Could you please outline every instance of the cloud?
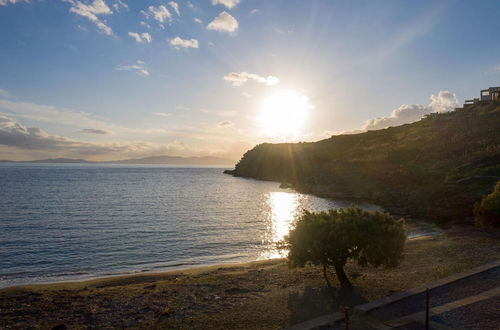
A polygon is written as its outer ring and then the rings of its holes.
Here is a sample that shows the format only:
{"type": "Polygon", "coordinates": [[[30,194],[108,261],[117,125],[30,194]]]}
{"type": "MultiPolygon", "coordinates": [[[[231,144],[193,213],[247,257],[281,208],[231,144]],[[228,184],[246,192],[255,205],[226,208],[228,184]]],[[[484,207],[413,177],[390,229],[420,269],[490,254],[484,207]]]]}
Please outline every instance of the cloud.
{"type": "Polygon", "coordinates": [[[200,111],[207,114],[212,114],[221,117],[233,117],[237,116],[238,113],[236,111],[230,110],[216,110],[204,109],[200,109],[200,111]]]}
{"type": "Polygon", "coordinates": [[[170,113],[156,112],[152,114],[154,115],[164,117],[169,117],[173,114],[170,113]]]}
{"type": "Polygon", "coordinates": [[[495,66],[494,69],[496,71],[500,71],[500,64],[499,64],[495,66]]]}
{"type": "Polygon", "coordinates": [[[235,72],[231,72],[222,78],[226,81],[231,82],[233,86],[241,86],[249,80],[253,80],[259,83],[265,84],[267,86],[272,86],[277,84],[281,81],[277,77],[271,76],[263,77],[257,74],[244,72],[239,73],[235,72]]]}
{"type": "Polygon", "coordinates": [[[128,32],[128,35],[135,39],[137,41],[135,42],[141,43],[145,42],[150,43],[152,42],[152,38],[150,34],[148,33],[143,33],[141,34],[133,32],[128,32]]]}
{"type": "Polygon", "coordinates": [[[0,97],[5,98],[11,97],[11,95],[7,90],[3,89],[0,88],[0,97]]]}
{"type": "Polygon", "coordinates": [[[134,64],[121,64],[116,67],[115,70],[122,71],[127,71],[134,72],[139,75],[144,76],[149,76],[150,74],[148,70],[147,69],[145,62],[141,60],[137,60],[134,64]]]}
{"type": "Polygon", "coordinates": [[[405,104],[392,111],[389,117],[381,117],[369,120],[364,124],[363,129],[366,130],[373,130],[402,125],[402,124],[411,123],[419,120],[426,115],[432,113],[439,113],[451,111],[460,105],[459,104],[456,95],[448,91],[440,91],[439,93],[430,97],[431,102],[426,106],[419,104],[415,104],[409,105],[405,104]]]}
{"type": "Polygon", "coordinates": [[[18,122],[6,116],[0,114],[0,145],[13,147],[21,149],[32,150],[76,151],[80,154],[103,154],[113,152],[121,152],[127,150],[127,145],[109,144],[101,144],[82,142],[59,136],[51,135],[37,127],[27,127],[22,125],[18,122]]]}
{"type": "Polygon", "coordinates": [[[112,6],[118,13],[122,7],[127,10],[129,9],[129,8],[127,4],[121,0],[116,0],[116,1],[112,6]]]}
{"type": "Polygon", "coordinates": [[[161,23],[162,23],[166,20],[164,19],[169,19],[173,16],[172,15],[168,9],[165,6],[161,5],[157,7],[151,6],[148,7],[149,11],[153,14],[154,19],[161,23]]]}
{"type": "Polygon", "coordinates": [[[170,40],[170,45],[174,46],[175,48],[179,49],[179,47],[188,48],[199,48],[199,44],[198,40],[194,39],[185,40],[179,37],[176,37],[170,40]]]}
{"type": "Polygon", "coordinates": [[[142,33],[141,35],[143,39],[147,41],[149,43],[153,42],[152,41],[152,38],[150,34],[148,33],[142,33]]]}
{"type": "Polygon", "coordinates": [[[250,13],[253,15],[259,13],[260,12],[259,9],[252,9],[250,13]]]}
{"type": "Polygon", "coordinates": [[[194,18],[194,22],[199,23],[197,24],[203,25],[203,21],[202,20],[198,18],[194,18]]]}
{"type": "Polygon", "coordinates": [[[233,122],[229,120],[225,120],[223,121],[218,123],[217,126],[220,128],[228,128],[234,126],[234,122],[233,122]]]}
{"type": "Polygon", "coordinates": [[[175,1],[170,1],[168,4],[174,11],[179,17],[180,15],[180,13],[178,3],[174,2],[175,1]]]}
{"type": "Polygon", "coordinates": [[[71,144],[70,140],[62,137],[52,136],[40,129],[35,127],[26,127],[20,124],[16,121],[6,116],[0,114],[0,144],[3,145],[12,146],[25,149],[52,149],[71,144]]]}
{"type": "Polygon", "coordinates": [[[214,5],[214,6],[218,4],[225,6],[230,9],[236,6],[240,1],[241,0],[212,0],[212,5],[214,5]]]}
{"type": "Polygon", "coordinates": [[[17,118],[18,117],[41,122],[45,122],[61,124],[80,127],[94,127],[108,130],[110,125],[100,118],[87,113],[75,111],[67,109],[61,109],[47,105],[41,105],[32,103],[7,100],[0,100],[0,113],[8,114],[17,118]]]}
{"type": "Polygon", "coordinates": [[[148,29],[152,28],[151,27],[149,24],[144,21],[142,21],[141,20],[140,25],[146,27],[148,29]]]}
{"type": "Polygon", "coordinates": [[[32,1],[30,0],[0,0],[0,6],[5,6],[9,4],[14,4],[23,2],[28,3],[32,1]]]}
{"type": "Polygon", "coordinates": [[[86,128],[81,130],[80,129],[79,133],[90,134],[94,134],[105,135],[112,134],[112,132],[106,130],[98,129],[90,129],[86,128]]]}
{"type": "Polygon", "coordinates": [[[100,30],[107,35],[113,35],[112,29],[106,25],[103,21],[98,18],[98,15],[108,15],[112,14],[111,8],[109,8],[104,0],[95,0],[90,4],[85,4],[80,1],[76,0],[63,0],[63,1],[71,4],[70,12],[71,12],[88,19],[95,24],[98,28],[100,30]]]}
{"type": "Polygon", "coordinates": [[[0,146],[5,146],[0,149],[2,153],[10,151],[16,158],[21,157],[31,159],[36,155],[38,157],[66,157],[83,158],[97,156],[108,159],[130,157],[141,157],[168,153],[173,155],[178,154],[191,154],[194,152],[182,142],[176,140],[170,143],[164,144],[158,144],[142,141],[102,143],[93,143],[71,139],[62,136],[52,135],[37,127],[26,127],[15,120],[0,113],[0,146]],[[23,155],[19,150],[23,150],[29,152],[23,155]]]}
{"type": "Polygon", "coordinates": [[[237,20],[235,18],[225,11],[223,11],[211,22],[208,24],[207,29],[212,30],[224,32],[234,33],[238,28],[239,25],[237,20]]]}

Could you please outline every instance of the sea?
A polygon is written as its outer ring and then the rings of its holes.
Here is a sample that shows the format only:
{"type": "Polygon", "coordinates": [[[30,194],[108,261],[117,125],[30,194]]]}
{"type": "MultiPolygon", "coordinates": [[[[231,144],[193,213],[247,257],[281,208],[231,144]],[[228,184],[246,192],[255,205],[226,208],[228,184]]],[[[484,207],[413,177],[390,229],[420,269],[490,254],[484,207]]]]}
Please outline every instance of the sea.
{"type": "MultiPolygon", "coordinates": [[[[276,243],[288,233],[290,226],[304,210],[317,211],[351,206],[353,202],[318,198],[279,187],[279,183],[232,177],[223,173],[225,168],[149,165],[58,164],[0,163],[0,287],[28,284],[83,280],[98,277],[189,268],[206,265],[246,262],[281,257],[283,252],[275,250],[276,243]]],[[[374,205],[358,203],[364,209],[377,209],[374,205]]]]}

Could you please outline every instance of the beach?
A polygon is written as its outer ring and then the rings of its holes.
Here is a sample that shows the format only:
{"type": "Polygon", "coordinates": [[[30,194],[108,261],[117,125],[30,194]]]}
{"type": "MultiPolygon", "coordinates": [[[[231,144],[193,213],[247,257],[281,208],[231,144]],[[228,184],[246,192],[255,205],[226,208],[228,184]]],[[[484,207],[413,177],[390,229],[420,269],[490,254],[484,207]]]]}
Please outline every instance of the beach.
{"type": "Polygon", "coordinates": [[[405,259],[397,269],[362,268],[354,264],[347,265],[347,272],[353,281],[356,291],[348,293],[327,290],[320,268],[310,266],[300,269],[289,269],[284,259],[280,259],[234,264],[229,264],[172,271],[102,278],[86,281],[20,286],[0,290],[0,328],[20,328],[51,329],[55,327],[76,329],[91,328],[135,328],[139,329],[162,328],[187,329],[220,328],[257,329],[277,329],[338,310],[343,306],[351,306],[383,297],[398,291],[409,289],[440,278],[498,259],[500,255],[499,233],[456,226],[446,229],[434,227],[435,234],[414,237],[408,240],[405,249],[405,259]]]}

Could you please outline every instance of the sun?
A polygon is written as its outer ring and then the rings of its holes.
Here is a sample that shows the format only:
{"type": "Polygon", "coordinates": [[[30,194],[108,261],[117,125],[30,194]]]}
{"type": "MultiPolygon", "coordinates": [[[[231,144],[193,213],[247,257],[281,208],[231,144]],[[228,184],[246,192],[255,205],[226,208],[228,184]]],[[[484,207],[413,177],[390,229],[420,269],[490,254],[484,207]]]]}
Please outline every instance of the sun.
{"type": "Polygon", "coordinates": [[[264,130],[266,135],[283,139],[289,139],[299,136],[309,116],[309,112],[312,107],[307,96],[298,91],[290,90],[281,90],[264,99],[261,109],[260,121],[261,125],[264,130]]]}

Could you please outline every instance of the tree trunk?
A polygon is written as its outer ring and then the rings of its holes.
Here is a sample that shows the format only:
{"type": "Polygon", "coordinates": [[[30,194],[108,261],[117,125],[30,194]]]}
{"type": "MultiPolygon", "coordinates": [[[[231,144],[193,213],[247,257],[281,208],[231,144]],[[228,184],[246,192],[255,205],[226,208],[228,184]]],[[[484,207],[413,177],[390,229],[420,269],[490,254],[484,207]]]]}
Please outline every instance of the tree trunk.
{"type": "Polygon", "coordinates": [[[323,264],[323,273],[325,280],[326,281],[329,288],[333,287],[332,286],[330,281],[329,280],[327,272],[327,265],[325,264],[323,264]]]}
{"type": "Polygon", "coordinates": [[[344,271],[343,266],[343,265],[338,264],[334,264],[335,271],[341,285],[341,287],[352,287],[352,285],[344,271]]]}

